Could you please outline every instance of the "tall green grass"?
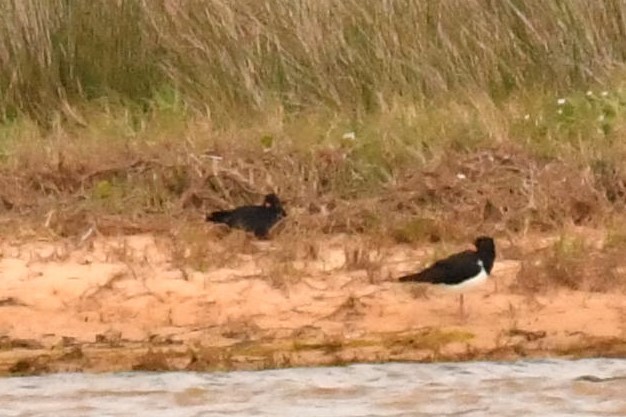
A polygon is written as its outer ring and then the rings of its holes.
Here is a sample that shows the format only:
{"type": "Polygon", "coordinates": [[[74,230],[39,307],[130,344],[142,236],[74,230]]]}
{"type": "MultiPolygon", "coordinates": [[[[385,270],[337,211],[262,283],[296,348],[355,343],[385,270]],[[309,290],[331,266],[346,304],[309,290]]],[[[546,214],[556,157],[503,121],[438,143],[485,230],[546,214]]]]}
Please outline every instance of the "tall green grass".
{"type": "Polygon", "coordinates": [[[83,123],[85,103],[100,110],[121,105],[142,113],[160,104],[184,103],[184,109],[210,115],[215,122],[238,120],[278,107],[289,113],[321,107],[356,117],[412,102],[427,107],[442,101],[457,100],[481,92],[497,102],[512,95],[547,91],[556,93],[608,82],[620,69],[626,55],[626,3],[620,0],[571,0],[565,1],[521,0],[301,0],[293,1],[271,0],[0,0],[0,118],[6,122],[24,115],[45,126],[65,120],[83,123]]]}

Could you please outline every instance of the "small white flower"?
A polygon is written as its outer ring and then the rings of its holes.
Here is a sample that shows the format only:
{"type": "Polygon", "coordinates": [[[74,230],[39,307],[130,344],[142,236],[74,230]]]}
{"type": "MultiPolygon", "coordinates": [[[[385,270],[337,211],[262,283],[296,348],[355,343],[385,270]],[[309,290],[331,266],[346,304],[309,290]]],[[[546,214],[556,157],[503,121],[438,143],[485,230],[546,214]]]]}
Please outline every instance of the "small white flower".
{"type": "Polygon", "coordinates": [[[356,140],[356,136],[355,132],[351,131],[352,132],[347,132],[342,135],[342,139],[347,140],[352,140],[352,141],[356,140]]]}
{"type": "Polygon", "coordinates": [[[564,98],[560,98],[557,100],[557,104],[560,106],[564,105],[566,103],[566,99],[564,98]]]}
{"type": "Polygon", "coordinates": [[[591,97],[593,94],[594,93],[590,90],[589,89],[586,93],[586,96],[591,97]]]}
{"type": "Polygon", "coordinates": [[[530,115],[529,114],[525,114],[527,115],[524,115],[524,120],[529,120],[530,119],[530,115]]]}
{"type": "Polygon", "coordinates": [[[601,93],[602,97],[607,97],[609,93],[606,91],[602,91],[601,93]]]}
{"type": "Polygon", "coordinates": [[[467,178],[466,175],[462,174],[464,173],[459,173],[455,176],[460,180],[463,180],[467,178]]]}

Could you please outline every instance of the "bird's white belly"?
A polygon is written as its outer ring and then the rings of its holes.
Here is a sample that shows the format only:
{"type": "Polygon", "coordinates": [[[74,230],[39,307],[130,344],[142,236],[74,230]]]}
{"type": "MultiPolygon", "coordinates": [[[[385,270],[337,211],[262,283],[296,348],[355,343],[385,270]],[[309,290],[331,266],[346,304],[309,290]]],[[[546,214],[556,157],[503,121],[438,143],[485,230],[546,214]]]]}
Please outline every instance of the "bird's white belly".
{"type": "Polygon", "coordinates": [[[451,290],[456,291],[463,291],[463,292],[479,287],[487,281],[488,275],[482,267],[480,273],[473,277],[458,284],[448,286],[451,290]]]}

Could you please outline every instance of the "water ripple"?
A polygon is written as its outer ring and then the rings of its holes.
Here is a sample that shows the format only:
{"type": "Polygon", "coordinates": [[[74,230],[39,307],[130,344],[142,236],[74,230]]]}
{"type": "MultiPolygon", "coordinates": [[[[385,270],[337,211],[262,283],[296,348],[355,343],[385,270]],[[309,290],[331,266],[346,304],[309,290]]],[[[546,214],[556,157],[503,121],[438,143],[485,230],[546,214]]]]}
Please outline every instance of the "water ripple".
{"type": "Polygon", "coordinates": [[[390,363],[330,368],[305,368],[252,372],[208,373],[57,374],[48,376],[0,379],[0,408],[3,417],[31,417],[55,415],[71,417],[96,416],[121,417],[143,415],[159,417],[285,416],[306,417],[411,417],[446,416],[479,417],[487,415],[510,416],[607,416],[626,415],[626,360],[612,359],[589,359],[577,361],[548,360],[511,362],[480,362],[433,364],[390,363]]]}

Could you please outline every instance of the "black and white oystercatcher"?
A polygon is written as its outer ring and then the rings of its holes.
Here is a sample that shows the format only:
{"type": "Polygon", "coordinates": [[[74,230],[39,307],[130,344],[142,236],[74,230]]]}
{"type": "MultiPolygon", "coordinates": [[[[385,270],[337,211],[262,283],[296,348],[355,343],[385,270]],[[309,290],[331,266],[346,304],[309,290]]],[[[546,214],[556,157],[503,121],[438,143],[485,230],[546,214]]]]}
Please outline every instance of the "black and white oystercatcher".
{"type": "MultiPolygon", "coordinates": [[[[444,259],[438,261],[428,268],[420,272],[404,276],[399,278],[399,282],[416,282],[442,285],[448,288],[460,291],[464,291],[486,282],[487,278],[490,274],[493,267],[496,254],[494,240],[490,237],[482,236],[473,241],[477,251],[468,250],[452,255],[444,259]]],[[[461,292],[459,300],[461,317],[463,315],[463,293],[461,292]]]]}
{"type": "Polygon", "coordinates": [[[216,211],[211,213],[206,216],[206,221],[216,223],[223,223],[233,228],[237,228],[252,232],[259,238],[267,239],[269,231],[278,221],[287,215],[277,195],[273,193],[265,195],[263,205],[249,205],[238,207],[232,210],[216,211]]]}

